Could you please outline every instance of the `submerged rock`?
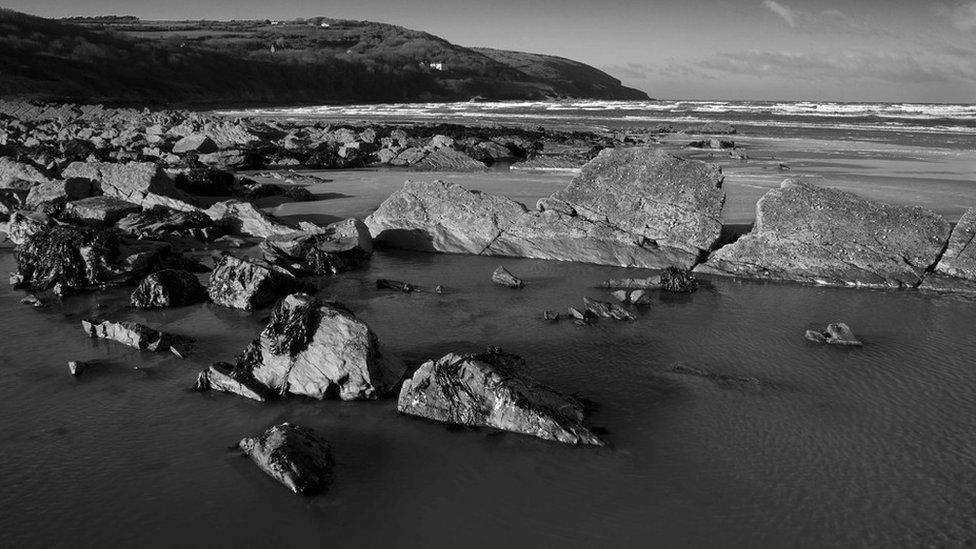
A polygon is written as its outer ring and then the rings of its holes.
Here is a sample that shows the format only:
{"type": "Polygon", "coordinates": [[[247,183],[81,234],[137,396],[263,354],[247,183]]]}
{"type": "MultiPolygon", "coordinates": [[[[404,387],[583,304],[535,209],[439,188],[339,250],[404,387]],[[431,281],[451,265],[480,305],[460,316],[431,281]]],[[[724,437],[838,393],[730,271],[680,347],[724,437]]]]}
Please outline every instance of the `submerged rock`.
{"type": "Polygon", "coordinates": [[[265,262],[247,258],[241,259],[226,253],[216,261],[214,269],[210,275],[208,291],[211,300],[216,304],[227,307],[248,310],[258,308],[271,303],[285,295],[300,289],[304,286],[291,274],[285,270],[265,262]]]}
{"type": "Polygon", "coordinates": [[[695,268],[698,272],[752,278],[786,280],[827,285],[883,287],[915,287],[920,283],[925,272],[935,264],[949,236],[949,225],[943,218],[924,208],[893,206],[860,198],[852,193],[817,186],[801,180],[787,179],[780,188],[769,191],[758,201],[756,222],[752,231],[712,254],[707,262],[695,268]]]}
{"type": "Polygon", "coordinates": [[[585,406],[580,400],[559,393],[538,383],[526,374],[524,360],[515,355],[492,349],[487,352],[478,354],[449,354],[438,360],[425,362],[403,385],[398,400],[398,410],[403,413],[443,422],[472,426],[486,426],[571,444],[603,445],[604,443],[584,425],[585,406]]]}
{"type": "Polygon", "coordinates": [[[512,288],[521,288],[524,286],[524,282],[519,278],[514,275],[502,266],[499,266],[492,274],[491,279],[493,283],[512,288]]]}
{"type": "Polygon", "coordinates": [[[82,329],[91,337],[112,340],[137,349],[156,352],[171,351],[181,358],[187,354],[189,346],[194,339],[188,337],[169,334],[138,323],[126,321],[118,322],[103,320],[82,320],[82,329]]]}
{"type": "Polygon", "coordinates": [[[323,492],[332,480],[334,463],[330,444],[311,430],[287,422],[271,427],[260,436],[242,439],[238,445],[242,453],[249,458],[270,476],[297,494],[304,495],[312,495],[323,492]]]}
{"type": "Polygon", "coordinates": [[[409,283],[394,280],[384,279],[377,279],[376,284],[376,289],[388,289],[406,293],[417,291],[417,287],[409,283]]]}
{"type": "Polygon", "coordinates": [[[176,307],[198,303],[207,300],[207,292],[196,276],[190,272],[173,269],[164,269],[151,274],[142,280],[130,298],[132,306],[137,308],[176,307]]]}
{"type": "Polygon", "coordinates": [[[69,373],[73,376],[79,376],[84,373],[88,366],[87,362],[79,361],[70,361],[66,364],[68,365],[69,373]]]}
{"type": "Polygon", "coordinates": [[[619,320],[636,320],[635,316],[620,305],[616,303],[606,302],[584,297],[584,303],[586,310],[595,315],[604,318],[619,320]]]}
{"type": "Polygon", "coordinates": [[[855,337],[852,331],[848,325],[844,323],[834,323],[827,326],[825,332],[820,332],[812,330],[808,330],[805,335],[806,339],[814,342],[845,346],[860,346],[864,344],[855,337]]]}
{"type": "Polygon", "coordinates": [[[275,307],[264,331],[238,358],[236,366],[216,365],[205,373],[207,388],[235,393],[258,400],[265,400],[271,395],[295,394],[320,399],[337,397],[346,400],[378,398],[396,386],[405,370],[405,365],[394,356],[384,351],[369,326],[340,304],[323,302],[306,294],[296,293],[281,300],[275,307]]]}

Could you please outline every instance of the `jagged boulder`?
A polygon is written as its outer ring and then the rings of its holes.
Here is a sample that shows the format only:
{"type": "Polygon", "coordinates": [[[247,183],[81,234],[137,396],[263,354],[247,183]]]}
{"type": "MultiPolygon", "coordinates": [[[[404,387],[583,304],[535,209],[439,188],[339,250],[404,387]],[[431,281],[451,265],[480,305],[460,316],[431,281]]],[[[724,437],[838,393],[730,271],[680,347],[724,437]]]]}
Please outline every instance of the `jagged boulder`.
{"type": "Polygon", "coordinates": [[[275,395],[269,388],[252,377],[250,369],[241,369],[233,365],[223,362],[218,362],[213,364],[205,370],[199,373],[195,387],[197,391],[215,391],[236,394],[256,401],[263,402],[273,399],[275,395]]]}
{"type": "Polygon", "coordinates": [[[268,305],[283,296],[301,289],[303,285],[295,277],[285,270],[265,262],[246,258],[240,259],[226,253],[218,259],[210,276],[208,288],[209,297],[215,304],[227,307],[248,310],[268,305]]]}
{"type": "Polygon", "coordinates": [[[603,445],[604,443],[584,425],[585,407],[582,401],[559,393],[538,383],[528,376],[524,360],[517,356],[491,348],[488,352],[476,354],[449,354],[436,361],[432,360],[425,363],[402,386],[397,404],[399,412],[438,421],[471,426],[486,426],[571,444],[603,445]]]}
{"type": "Polygon", "coordinates": [[[377,398],[393,388],[406,370],[402,361],[384,351],[370,327],[341,304],[321,301],[301,292],[284,297],[275,307],[263,332],[238,358],[235,366],[222,365],[205,372],[208,388],[236,393],[246,397],[264,400],[270,395],[300,395],[318,399],[337,397],[346,400],[377,398]]]}
{"type": "Polygon", "coordinates": [[[8,221],[4,223],[0,223],[0,232],[7,234],[7,239],[17,245],[22,245],[29,237],[46,230],[57,223],[49,216],[40,212],[18,211],[12,211],[8,221]]]}
{"type": "Polygon", "coordinates": [[[917,287],[927,269],[935,264],[949,237],[949,224],[935,213],[920,207],[901,207],[867,200],[849,192],[823,187],[799,179],[787,179],[776,189],[769,191],[758,201],[756,222],[751,232],[713,253],[706,263],[695,268],[699,272],[749,278],[772,279],[841,286],[896,287],[917,287]]]}
{"type": "Polygon", "coordinates": [[[308,275],[332,275],[359,266],[370,258],[373,250],[372,240],[368,228],[358,219],[347,219],[316,230],[304,231],[269,236],[260,245],[266,260],[287,269],[297,276],[308,275]]]}
{"type": "Polygon", "coordinates": [[[453,253],[482,254],[494,240],[519,217],[528,211],[523,205],[504,197],[488,195],[475,191],[470,191],[456,184],[439,181],[429,182],[407,181],[402,188],[389,197],[365,222],[377,244],[396,248],[453,253]]]}
{"type": "Polygon", "coordinates": [[[524,282],[501,265],[492,273],[491,279],[494,284],[512,288],[521,288],[524,286],[524,282]]]}
{"type": "Polygon", "coordinates": [[[295,227],[275,217],[260,211],[252,203],[235,200],[229,200],[213,204],[210,208],[204,211],[212,220],[220,224],[232,233],[247,235],[264,238],[274,235],[292,233],[296,230],[295,227]]]}
{"type": "Polygon", "coordinates": [[[976,208],[971,208],[965,212],[952,230],[947,247],[935,267],[934,272],[927,274],[921,286],[924,289],[946,291],[976,292],[976,246],[973,241],[976,236],[976,208]]]}
{"type": "Polygon", "coordinates": [[[418,161],[412,164],[413,169],[421,171],[449,171],[453,172],[468,171],[482,171],[487,168],[485,164],[472,158],[465,153],[449,148],[440,148],[428,154],[418,161]]]}
{"type": "Polygon", "coordinates": [[[311,430],[287,422],[271,427],[258,437],[244,438],[238,444],[240,451],[270,476],[297,494],[309,496],[320,493],[326,489],[332,480],[334,463],[330,444],[311,430]]]}
{"type": "Polygon", "coordinates": [[[148,273],[166,267],[169,263],[181,260],[168,245],[160,242],[127,238],[115,231],[63,225],[53,227],[28,236],[18,248],[16,254],[18,270],[24,285],[36,290],[44,290],[59,284],[66,288],[89,288],[107,285],[117,285],[131,283],[148,273]]]}
{"type": "Polygon", "coordinates": [[[138,323],[125,321],[117,322],[102,320],[82,320],[82,329],[92,338],[112,340],[143,351],[162,352],[170,351],[181,358],[187,354],[193,339],[185,336],[169,334],[138,323]]]}
{"type": "Polygon", "coordinates": [[[133,307],[141,308],[174,307],[189,305],[207,300],[207,292],[196,276],[190,272],[174,269],[164,269],[151,274],[142,280],[132,294],[130,300],[133,307]]]}
{"type": "Polygon", "coordinates": [[[126,216],[140,212],[142,208],[138,205],[111,196],[96,196],[73,201],[66,204],[62,217],[80,224],[98,227],[106,227],[114,224],[126,216]]]}
{"type": "Polygon", "coordinates": [[[193,210],[197,209],[190,197],[176,188],[173,182],[158,164],[147,162],[111,163],[101,162],[73,162],[62,171],[62,179],[82,179],[94,182],[102,194],[134,203],[146,208],[159,205],[179,210],[193,210]]]}

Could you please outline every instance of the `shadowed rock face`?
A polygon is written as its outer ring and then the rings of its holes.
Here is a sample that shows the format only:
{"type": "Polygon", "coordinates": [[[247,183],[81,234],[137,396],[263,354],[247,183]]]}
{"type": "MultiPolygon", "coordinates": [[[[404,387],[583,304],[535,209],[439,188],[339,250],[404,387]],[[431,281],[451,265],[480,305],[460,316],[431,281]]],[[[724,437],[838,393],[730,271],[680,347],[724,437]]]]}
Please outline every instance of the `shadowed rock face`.
{"type": "Polygon", "coordinates": [[[152,274],[143,279],[131,296],[131,303],[133,307],[144,308],[167,307],[174,307],[198,303],[207,299],[207,292],[195,275],[186,271],[171,269],[163,269],[152,274]]]}
{"type": "Polygon", "coordinates": [[[528,211],[523,205],[504,197],[487,195],[444,182],[407,182],[403,189],[393,194],[366,222],[378,245],[418,250],[536,258],[653,268],[675,265],[692,267],[717,239],[721,230],[720,216],[724,200],[721,171],[698,161],[687,161],[649,148],[606,150],[585,166],[581,174],[565,189],[540,201],[540,211],[528,211]]]}
{"type": "Polygon", "coordinates": [[[925,289],[953,291],[976,292],[976,230],[976,208],[970,208],[960,219],[952,231],[947,248],[935,268],[934,272],[927,275],[921,287],[925,289]]]}
{"type": "Polygon", "coordinates": [[[142,209],[137,205],[114,197],[102,196],[97,196],[69,202],[65,207],[63,216],[78,223],[99,227],[105,227],[113,224],[130,214],[138,214],[142,209]]]}
{"type": "Polygon", "coordinates": [[[936,263],[949,236],[949,224],[934,212],[918,207],[898,207],[867,200],[848,192],[820,187],[803,181],[789,179],[762,197],[757,204],[757,221],[752,231],[735,242],[718,250],[695,270],[705,273],[843,286],[850,285],[877,287],[917,287],[928,269],[936,263]]]}
{"type": "Polygon", "coordinates": [[[261,250],[266,260],[288,270],[298,276],[309,274],[314,275],[332,275],[356,267],[369,259],[373,250],[373,244],[368,228],[358,219],[347,219],[316,230],[302,231],[269,236],[261,244],[261,250]]]}
{"type": "Polygon", "coordinates": [[[239,443],[240,450],[270,476],[297,494],[304,495],[313,495],[321,492],[327,488],[332,479],[334,463],[330,444],[311,430],[287,422],[271,427],[258,437],[244,438],[239,443]]]}
{"type": "Polygon", "coordinates": [[[571,444],[603,445],[602,441],[583,425],[584,405],[577,399],[563,395],[532,380],[525,372],[525,362],[518,356],[495,350],[479,354],[449,354],[438,360],[425,362],[409,380],[405,381],[399,395],[398,410],[403,413],[443,422],[472,426],[487,426],[571,444]]]}

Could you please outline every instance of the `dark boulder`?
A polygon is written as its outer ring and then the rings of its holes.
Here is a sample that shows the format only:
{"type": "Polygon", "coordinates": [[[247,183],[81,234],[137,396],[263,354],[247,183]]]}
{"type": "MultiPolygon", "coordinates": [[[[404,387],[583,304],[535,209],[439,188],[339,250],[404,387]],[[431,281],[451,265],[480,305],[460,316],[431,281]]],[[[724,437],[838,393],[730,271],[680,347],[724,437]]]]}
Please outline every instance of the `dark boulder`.
{"type": "Polygon", "coordinates": [[[690,269],[679,267],[668,267],[662,271],[659,276],[660,286],[665,291],[677,293],[690,293],[696,291],[698,287],[698,283],[693,273],[690,269]]]}
{"type": "Polygon", "coordinates": [[[235,176],[231,173],[223,170],[211,168],[196,168],[183,171],[175,176],[174,183],[176,188],[191,194],[202,196],[231,196],[237,192],[237,182],[235,176]]]}
{"type": "Polygon", "coordinates": [[[142,208],[138,205],[117,198],[106,196],[96,196],[73,201],[66,204],[62,216],[67,219],[79,224],[97,227],[107,227],[114,224],[126,216],[140,212],[142,208]]]}
{"type": "Polygon", "coordinates": [[[267,261],[287,269],[295,275],[333,275],[359,266],[370,259],[373,249],[372,240],[368,228],[358,219],[349,219],[317,229],[268,236],[261,245],[262,254],[267,261]]]}
{"type": "Polygon", "coordinates": [[[249,458],[270,476],[297,494],[309,496],[324,492],[332,480],[334,463],[330,444],[311,430],[287,422],[271,427],[260,436],[242,439],[238,445],[242,453],[249,458]]]}
{"type": "Polygon", "coordinates": [[[196,275],[186,271],[171,269],[164,269],[151,274],[142,280],[131,296],[131,303],[133,307],[141,308],[174,307],[189,305],[207,300],[207,291],[199,281],[196,275]]]}

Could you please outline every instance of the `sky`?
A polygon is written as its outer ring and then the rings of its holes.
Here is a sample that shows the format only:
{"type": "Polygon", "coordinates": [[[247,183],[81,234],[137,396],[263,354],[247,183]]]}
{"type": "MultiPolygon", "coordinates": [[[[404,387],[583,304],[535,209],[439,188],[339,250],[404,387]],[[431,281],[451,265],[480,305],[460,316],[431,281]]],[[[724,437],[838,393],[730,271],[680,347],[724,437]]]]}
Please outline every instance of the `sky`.
{"type": "Polygon", "coordinates": [[[386,22],[433,33],[459,45],[493,47],[558,55],[591,64],[659,99],[738,99],[976,103],[976,0],[682,0],[105,0],[1,0],[3,7],[47,17],[117,14],[150,19],[283,19],[318,16],[386,22]]]}

